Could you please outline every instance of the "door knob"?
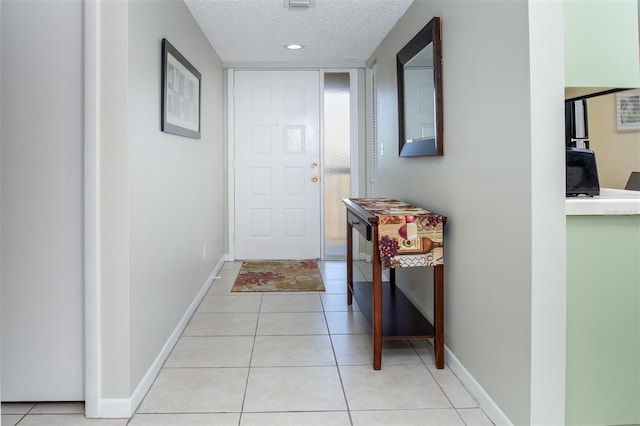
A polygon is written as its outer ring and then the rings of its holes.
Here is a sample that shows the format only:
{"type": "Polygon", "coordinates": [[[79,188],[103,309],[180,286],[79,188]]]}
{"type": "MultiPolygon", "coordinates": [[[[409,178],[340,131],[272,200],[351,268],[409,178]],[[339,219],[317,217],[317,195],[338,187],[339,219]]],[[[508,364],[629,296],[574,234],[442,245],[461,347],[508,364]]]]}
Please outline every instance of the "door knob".
{"type": "Polygon", "coordinates": [[[318,166],[318,164],[314,162],[314,163],[311,164],[311,168],[314,169],[316,169],[318,166]]]}
{"type": "Polygon", "coordinates": [[[318,176],[315,176],[315,175],[311,177],[311,181],[315,183],[316,182],[318,181],[318,176]]]}

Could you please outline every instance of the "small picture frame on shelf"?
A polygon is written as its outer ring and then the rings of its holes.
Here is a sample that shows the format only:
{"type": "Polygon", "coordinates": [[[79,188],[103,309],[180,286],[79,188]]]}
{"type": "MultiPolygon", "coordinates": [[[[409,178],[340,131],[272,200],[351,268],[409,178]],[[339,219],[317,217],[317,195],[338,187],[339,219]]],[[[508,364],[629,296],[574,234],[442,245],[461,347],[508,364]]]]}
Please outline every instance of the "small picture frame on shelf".
{"type": "Polygon", "coordinates": [[[616,128],[618,132],[635,131],[640,131],[640,92],[636,91],[630,92],[622,92],[616,94],[616,121],[617,125],[616,128]]]}
{"type": "Polygon", "coordinates": [[[168,40],[162,39],[162,84],[161,131],[196,139],[201,139],[201,124],[200,120],[201,110],[201,74],[168,40]]]}

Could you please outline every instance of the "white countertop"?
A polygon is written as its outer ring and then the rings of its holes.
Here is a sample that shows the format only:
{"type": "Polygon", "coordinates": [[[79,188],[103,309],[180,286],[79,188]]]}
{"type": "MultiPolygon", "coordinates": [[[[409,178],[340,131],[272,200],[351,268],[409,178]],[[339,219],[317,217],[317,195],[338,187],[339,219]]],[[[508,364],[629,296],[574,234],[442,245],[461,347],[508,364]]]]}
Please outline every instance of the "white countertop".
{"type": "Polygon", "coordinates": [[[582,196],[566,198],[566,215],[640,215],[640,191],[623,190],[617,189],[601,188],[599,196],[590,197],[582,196]]]}

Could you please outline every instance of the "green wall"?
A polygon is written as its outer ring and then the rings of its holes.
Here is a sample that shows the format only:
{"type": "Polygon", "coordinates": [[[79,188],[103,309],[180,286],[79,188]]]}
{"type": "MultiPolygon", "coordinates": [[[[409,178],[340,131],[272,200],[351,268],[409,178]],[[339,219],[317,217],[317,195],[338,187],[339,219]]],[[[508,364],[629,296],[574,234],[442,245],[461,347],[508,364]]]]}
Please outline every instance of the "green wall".
{"type": "Polygon", "coordinates": [[[567,312],[566,425],[624,425],[640,423],[640,216],[567,216],[567,312]]]}
{"type": "Polygon", "coordinates": [[[564,0],[565,45],[565,86],[572,87],[635,88],[640,84],[638,56],[638,0],[564,0]]]}

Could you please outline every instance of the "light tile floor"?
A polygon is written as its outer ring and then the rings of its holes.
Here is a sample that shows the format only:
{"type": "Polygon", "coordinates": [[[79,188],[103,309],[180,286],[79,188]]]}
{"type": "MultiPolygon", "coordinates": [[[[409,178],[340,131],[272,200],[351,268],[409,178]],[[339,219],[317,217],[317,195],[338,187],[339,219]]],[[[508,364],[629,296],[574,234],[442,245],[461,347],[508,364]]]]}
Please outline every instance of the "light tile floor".
{"type": "MultiPolygon", "coordinates": [[[[371,330],[356,304],[350,307],[345,304],[345,262],[328,261],[319,263],[327,291],[302,293],[230,293],[241,262],[226,263],[171,353],[155,382],[132,419],[84,419],[82,403],[2,403],[2,425],[38,426],[47,425],[81,426],[102,425],[106,426],[251,425],[367,425],[492,425],[490,421],[450,369],[435,369],[433,347],[426,341],[386,341],[383,346],[383,367],[379,372],[372,369],[372,347],[371,330]]],[[[370,264],[356,262],[355,280],[370,276],[370,264]]]]}

